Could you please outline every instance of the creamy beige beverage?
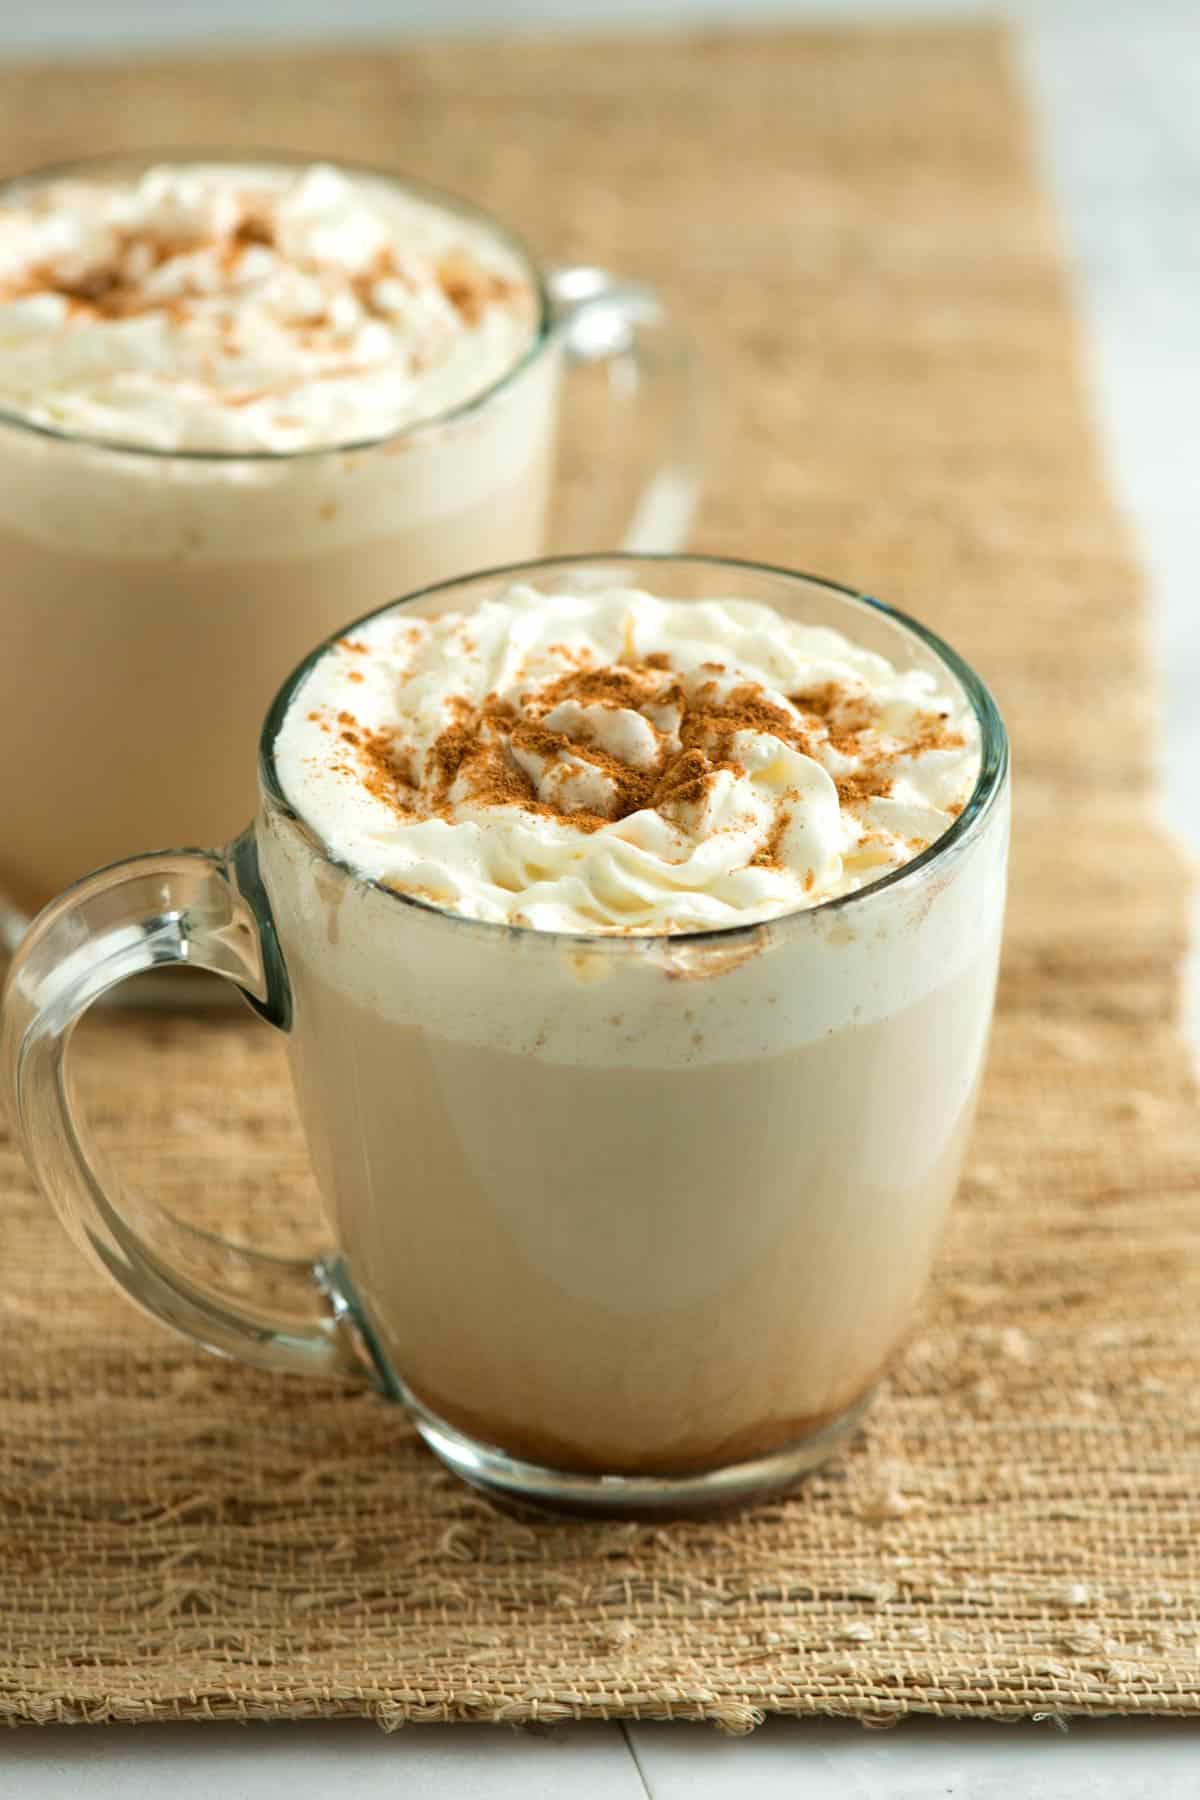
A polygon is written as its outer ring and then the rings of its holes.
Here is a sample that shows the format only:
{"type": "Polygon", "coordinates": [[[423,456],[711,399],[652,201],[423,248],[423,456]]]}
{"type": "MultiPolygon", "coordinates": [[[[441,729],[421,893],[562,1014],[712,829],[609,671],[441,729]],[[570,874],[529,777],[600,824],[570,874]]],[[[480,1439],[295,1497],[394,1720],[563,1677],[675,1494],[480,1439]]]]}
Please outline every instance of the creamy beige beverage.
{"type": "Polygon", "coordinates": [[[556,355],[530,356],[543,327],[537,282],[522,253],[490,222],[378,177],[321,166],[188,164],[46,178],[0,195],[0,890],[28,912],[88,868],[147,844],[224,842],[251,811],[256,728],[274,687],[307,647],[364,607],[458,570],[534,554],[541,542],[557,382],[556,355]]]}
{"type": "Polygon", "coordinates": [[[1003,905],[1007,798],[1000,770],[981,775],[980,713],[947,663],[913,632],[865,603],[759,573],[778,606],[740,597],[733,568],[724,597],[661,598],[598,573],[490,594],[464,612],[437,601],[380,614],[325,651],[292,690],[273,747],[280,796],[260,816],[257,848],[291,983],[292,1055],[300,1106],[341,1258],[389,1381],[471,1439],[560,1471],[681,1477],[792,1449],[867,1396],[908,1330],[960,1167],[990,1020],[1003,905]]]}

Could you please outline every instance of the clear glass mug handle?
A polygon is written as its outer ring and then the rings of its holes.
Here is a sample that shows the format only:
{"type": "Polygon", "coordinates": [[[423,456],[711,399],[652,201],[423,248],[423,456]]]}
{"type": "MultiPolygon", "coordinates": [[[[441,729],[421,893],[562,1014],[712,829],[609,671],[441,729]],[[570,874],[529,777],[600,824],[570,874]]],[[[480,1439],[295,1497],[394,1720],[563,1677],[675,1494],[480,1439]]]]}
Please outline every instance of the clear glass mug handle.
{"type": "Polygon", "coordinates": [[[291,1017],[288,986],[258,874],[252,829],[224,853],[183,850],[139,857],[110,866],[76,884],[40,915],[19,946],[7,979],[0,1016],[0,1082],[33,1172],[70,1232],[142,1309],[209,1349],[273,1370],[302,1371],[337,1377],[373,1378],[372,1360],[319,1263],[278,1258],[247,1250],[188,1225],[141,1196],[115,1201],[102,1185],[88,1156],[71,1101],[67,1051],[75,1024],[92,1003],[126,980],[156,968],[180,964],[209,971],[237,984],[264,1019],[286,1031],[291,1017]]]}
{"type": "Polygon", "coordinates": [[[614,452],[608,441],[589,472],[587,500],[557,522],[557,549],[619,549],[633,553],[676,552],[686,544],[698,501],[702,469],[702,416],[699,359],[658,293],[648,285],[622,279],[594,266],[552,268],[544,275],[553,326],[565,350],[569,373],[602,366],[607,376],[603,428],[609,432],[615,423],[626,439],[614,452]],[[596,517],[595,483],[619,472],[637,476],[624,521],[596,517]]]}

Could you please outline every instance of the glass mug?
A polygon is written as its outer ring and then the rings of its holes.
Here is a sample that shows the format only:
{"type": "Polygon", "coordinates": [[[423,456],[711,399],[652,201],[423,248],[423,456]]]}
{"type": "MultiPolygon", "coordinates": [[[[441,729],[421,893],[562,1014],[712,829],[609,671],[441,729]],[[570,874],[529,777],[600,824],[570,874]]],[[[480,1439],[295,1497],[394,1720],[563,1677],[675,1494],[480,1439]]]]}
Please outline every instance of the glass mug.
{"type": "MultiPolygon", "coordinates": [[[[608,364],[608,426],[621,422],[637,449],[597,476],[620,475],[631,459],[643,478],[636,496],[614,486],[604,501],[631,504],[630,519],[571,518],[564,525],[575,542],[623,542],[632,550],[677,550],[686,538],[697,488],[698,429],[695,361],[653,290],[587,267],[539,269],[511,231],[462,201],[376,171],[341,165],[355,180],[413,194],[469,221],[515,253],[528,274],[540,310],[532,346],[496,384],[470,401],[369,442],[276,453],[173,452],[100,442],[0,413],[0,642],[0,954],[13,947],[30,915],[76,876],[148,842],[221,842],[253,808],[253,749],[264,706],[290,666],[346,617],[348,594],[365,607],[465,571],[542,553],[564,368],[608,364]],[[188,762],[160,780],[163,747],[183,740],[192,747],[188,762]]],[[[246,159],[207,155],[183,158],[116,156],[44,171],[0,188],[0,203],[62,176],[131,178],[158,161],[241,162],[246,159]]],[[[251,158],[260,167],[303,165],[306,158],[251,158]]]]}
{"type": "Polygon", "coordinates": [[[565,589],[634,584],[673,600],[739,595],[844,633],[903,667],[937,668],[962,690],[979,723],[983,764],[964,812],[925,853],[861,891],[764,922],[675,936],[590,937],[472,921],[360,878],[336,861],[279,788],[272,748],[290,700],[320,649],[285,682],[262,728],[257,821],[225,851],[177,851],[135,858],[88,877],[50,906],[27,934],[10,973],[3,1019],[2,1072],[33,1170],[74,1235],[143,1308],[206,1346],[267,1368],[364,1379],[409,1409],[425,1441],[460,1476],[494,1493],[549,1507],[635,1513],[708,1507],[784,1489],[845,1439],[910,1328],[960,1169],[988,1038],[1002,925],[1008,830],[1008,760],[1004,728],[986,688],[954,652],[913,620],[830,582],[721,558],[556,559],[460,579],[397,603],[416,615],[471,609],[515,579],[565,589]],[[123,1212],[98,1183],[70,1106],[63,1059],[75,1019],[122,980],[179,962],[227,977],[288,1040],[296,1097],[327,1213],[332,1248],[316,1265],[266,1258],[199,1233],[144,1201],[123,1212]]]}

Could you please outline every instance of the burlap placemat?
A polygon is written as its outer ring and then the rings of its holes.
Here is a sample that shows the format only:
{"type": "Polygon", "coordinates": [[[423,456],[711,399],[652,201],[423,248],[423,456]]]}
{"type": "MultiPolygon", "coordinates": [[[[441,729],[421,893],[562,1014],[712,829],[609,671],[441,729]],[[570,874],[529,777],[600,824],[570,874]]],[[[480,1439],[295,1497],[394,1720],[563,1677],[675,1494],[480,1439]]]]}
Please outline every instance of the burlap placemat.
{"type": "MultiPolygon", "coordinates": [[[[701,543],[836,574],[899,600],[949,634],[991,679],[1012,723],[1020,781],[1012,921],[992,1063],[977,1140],[925,1326],[856,1448],[792,1499],[719,1524],[535,1525],[501,1515],[440,1471],[392,1408],[206,1359],[131,1312],[75,1254],[0,1138],[0,1709],[13,1720],[368,1714],[382,1722],[671,1715],[745,1730],[771,1710],[887,1720],[908,1711],[977,1714],[1200,1711],[1200,1265],[1195,1204],[1200,1154],[1185,1055],[1175,1032],[1186,876],[1153,822],[1143,601],[1088,430],[1069,301],[1035,181],[1004,41],[989,29],[929,29],[694,40],[486,46],[5,74],[0,80],[0,154],[7,165],[136,141],[311,145],[392,163],[483,197],[551,254],[587,256],[663,280],[703,338],[719,403],[701,543]]],[[[314,1215],[276,1041],[254,1021],[109,1018],[88,1031],[84,1073],[99,1131],[138,1178],[264,1242],[314,1215]]]]}

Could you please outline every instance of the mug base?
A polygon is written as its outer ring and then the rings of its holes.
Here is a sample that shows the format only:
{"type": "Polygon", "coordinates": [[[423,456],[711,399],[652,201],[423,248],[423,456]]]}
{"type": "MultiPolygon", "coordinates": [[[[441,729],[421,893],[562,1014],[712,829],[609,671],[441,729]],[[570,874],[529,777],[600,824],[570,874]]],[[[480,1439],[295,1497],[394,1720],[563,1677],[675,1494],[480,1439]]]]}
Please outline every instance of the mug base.
{"type": "Polygon", "coordinates": [[[839,1416],[802,1439],[768,1455],[694,1474],[622,1476],[559,1470],[520,1460],[497,1446],[474,1440],[430,1411],[407,1390],[400,1396],[426,1445],[456,1475],[500,1503],[557,1515],[628,1519],[700,1516],[780,1496],[842,1449],[863,1419],[877,1390],[873,1387],[839,1416]]]}

